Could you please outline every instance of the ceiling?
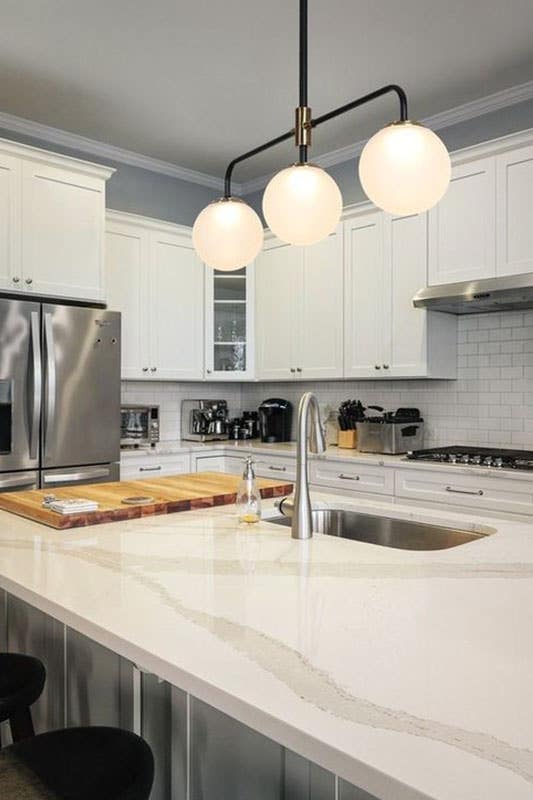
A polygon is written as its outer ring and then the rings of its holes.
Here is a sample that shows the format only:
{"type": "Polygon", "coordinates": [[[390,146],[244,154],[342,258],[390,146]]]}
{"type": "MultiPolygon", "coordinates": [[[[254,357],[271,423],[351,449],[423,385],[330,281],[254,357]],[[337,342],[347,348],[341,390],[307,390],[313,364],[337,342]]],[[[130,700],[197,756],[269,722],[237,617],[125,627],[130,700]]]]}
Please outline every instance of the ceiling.
{"type": "MultiPolygon", "coordinates": [[[[298,0],[153,0],[149,3],[138,0],[3,0],[0,33],[0,110],[212,175],[221,176],[230,158],[292,127],[297,95],[298,0]]],[[[533,78],[533,0],[346,0],[309,0],[309,58],[310,102],[316,116],[392,80],[403,85],[409,95],[412,118],[423,118],[533,78]]],[[[391,96],[315,130],[313,153],[321,154],[365,138],[385,122],[397,116],[396,100],[391,96]]],[[[294,159],[294,147],[289,142],[239,167],[234,176],[237,181],[253,178],[294,159]]]]}

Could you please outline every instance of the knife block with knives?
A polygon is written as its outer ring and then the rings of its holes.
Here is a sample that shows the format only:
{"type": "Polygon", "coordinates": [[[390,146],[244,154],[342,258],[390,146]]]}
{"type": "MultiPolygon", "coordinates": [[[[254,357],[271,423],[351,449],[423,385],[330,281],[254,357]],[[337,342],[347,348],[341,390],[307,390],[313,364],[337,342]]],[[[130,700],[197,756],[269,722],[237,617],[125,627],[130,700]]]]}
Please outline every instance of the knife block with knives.
{"type": "Polygon", "coordinates": [[[349,449],[357,449],[357,422],[365,418],[365,409],[360,401],[349,400],[342,403],[339,409],[339,414],[338,418],[339,428],[337,442],[338,448],[349,449]]]}

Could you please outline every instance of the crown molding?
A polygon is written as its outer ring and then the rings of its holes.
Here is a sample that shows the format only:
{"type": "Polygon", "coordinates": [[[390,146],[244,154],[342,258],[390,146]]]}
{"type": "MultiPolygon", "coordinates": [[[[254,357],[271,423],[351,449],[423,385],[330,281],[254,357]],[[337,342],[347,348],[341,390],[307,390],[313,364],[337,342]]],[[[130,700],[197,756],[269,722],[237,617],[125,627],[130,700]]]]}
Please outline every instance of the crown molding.
{"type": "MultiPolygon", "coordinates": [[[[222,178],[200,172],[76,134],[9,114],[0,112],[0,128],[5,130],[23,134],[60,147],[66,147],[95,156],[204,186],[216,190],[223,191],[224,183],[222,178]]],[[[422,123],[435,130],[440,129],[529,100],[533,99],[533,80],[532,80],[461,105],[421,120],[422,123]]],[[[345,147],[314,157],[313,161],[323,167],[329,167],[359,156],[367,140],[362,140],[345,147]]],[[[232,182],[234,195],[245,195],[262,189],[271,177],[271,173],[240,183],[232,182]]]]}
{"type": "Polygon", "coordinates": [[[51,144],[83,152],[95,156],[197,184],[219,190],[223,190],[224,181],[220,178],[147,156],[86,137],[9,114],[0,112],[0,128],[10,131],[27,135],[51,144]]]}
{"type": "MultiPolygon", "coordinates": [[[[533,99],[533,80],[532,80],[458,106],[420,120],[425,125],[434,130],[444,129],[458,123],[462,122],[529,100],[533,99]]],[[[344,147],[313,157],[313,162],[323,167],[329,167],[350,160],[359,156],[367,140],[365,139],[344,147]]],[[[240,188],[240,194],[246,195],[264,188],[273,173],[241,183],[240,188]]]]}

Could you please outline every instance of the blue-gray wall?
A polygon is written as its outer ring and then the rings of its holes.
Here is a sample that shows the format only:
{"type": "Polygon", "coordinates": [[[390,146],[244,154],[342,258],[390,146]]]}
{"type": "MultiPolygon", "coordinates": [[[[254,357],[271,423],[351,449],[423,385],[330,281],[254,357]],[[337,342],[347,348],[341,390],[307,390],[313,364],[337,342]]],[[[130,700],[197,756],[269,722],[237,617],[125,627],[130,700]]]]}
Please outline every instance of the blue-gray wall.
{"type": "Polygon", "coordinates": [[[106,202],[108,208],[149,216],[154,218],[191,226],[200,210],[213,199],[222,193],[200,185],[136,167],[127,165],[72,149],[51,144],[29,136],[0,129],[0,137],[101,164],[115,168],[116,172],[107,183],[106,202]]]}
{"type": "MultiPolygon", "coordinates": [[[[439,130],[438,134],[443,140],[450,151],[456,150],[515,132],[533,127],[533,101],[529,101],[506,108],[439,130]]],[[[345,205],[360,202],[367,199],[363,191],[358,178],[358,159],[353,159],[334,165],[327,170],[337,182],[342,193],[345,205]]],[[[263,190],[246,195],[246,200],[257,212],[261,213],[263,190]]],[[[280,168],[285,165],[280,163],[280,168]]]]}

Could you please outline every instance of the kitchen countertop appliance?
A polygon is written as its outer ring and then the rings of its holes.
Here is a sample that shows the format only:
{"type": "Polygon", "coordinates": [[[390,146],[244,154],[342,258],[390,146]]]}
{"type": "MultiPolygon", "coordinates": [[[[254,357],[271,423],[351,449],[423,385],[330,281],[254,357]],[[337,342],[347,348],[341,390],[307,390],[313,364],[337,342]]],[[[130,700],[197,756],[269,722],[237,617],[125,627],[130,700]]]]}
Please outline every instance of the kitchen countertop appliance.
{"type": "Polygon", "coordinates": [[[183,400],[181,410],[181,440],[198,441],[202,442],[228,439],[228,412],[227,401],[220,400],[199,399],[201,400],[183,400]]]}
{"type": "Polygon", "coordinates": [[[119,480],[120,450],[120,345],[121,325],[120,314],[100,309],[0,298],[0,492],[119,480]]]}
{"type": "Polygon", "coordinates": [[[292,417],[292,405],[289,401],[278,398],[273,398],[263,401],[258,409],[259,417],[259,426],[262,443],[274,443],[290,441],[291,437],[292,417]]]}
{"type": "Polygon", "coordinates": [[[121,424],[120,445],[121,449],[148,447],[154,447],[159,441],[160,437],[159,410],[159,406],[152,406],[133,404],[121,405],[121,424]]]}
{"type": "Polygon", "coordinates": [[[395,412],[385,412],[381,406],[371,406],[367,408],[380,412],[376,415],[368,416],[357,422],[358,441],[357,446],[361,452],[388,454],[400,454],[423,447],[424,422],[417,408],[400,408],[395,412]]]}
{"type": "Polygon", "coordinates": [[[533,451],[480,447],[464,445],[456,445],[416,450],[407,452],[406,460],[418,461],[463,466],[483,467],[497,469],[533,470],[533,451]]]}

